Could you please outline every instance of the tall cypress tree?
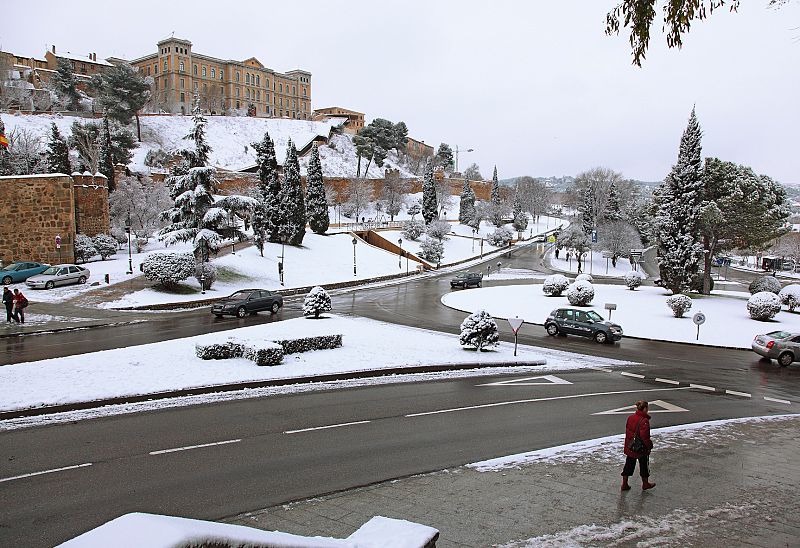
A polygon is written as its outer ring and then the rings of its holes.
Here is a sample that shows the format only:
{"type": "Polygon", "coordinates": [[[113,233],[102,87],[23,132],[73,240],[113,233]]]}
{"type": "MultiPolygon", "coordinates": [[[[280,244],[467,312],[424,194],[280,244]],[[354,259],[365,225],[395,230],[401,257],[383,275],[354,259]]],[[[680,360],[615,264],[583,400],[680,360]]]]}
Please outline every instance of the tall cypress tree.
{"type": "Polygon", "coordinates": [[[438,217],[438,207],[436,195],[436,190],[433,173],[433,163],[429,160],[426,164],[423,181],[422,215],[426,225],[438,217]]]}
{"type": "Polygon", "coordinates": [[[491,195],[491,201],[494,206],[500,206],[501,200],[497,171],[496,165],[494,168],[492,180],[491,195]]]}
{"type": "Polygon", "coordinates": [[[585,234],[591,234],[595,227],[596,222],[595,199],[595,192],[593,184],[588,184],[584,190],[583,195],[583,203],[580,209],[582,224],[582,228],[585,234]]]}
{"type": "Polygon", "coordinates": [[[459,210],[459,222],[462,224],[469,224],[473,219],[475,215],[475,196],[474,192],[471,188],[469,182],[465,177],[461,196],[459,210]]]}
{"type": "Polygon", "coordinates": [[[60,133],[55,123],[52,123],[50,139],[47,146],[47,151],[46,164],[48,173],[61,173],[71,175],[72,171],[69,156],[69,148],[65,139],[60,133]]]}
{"type": "Polygon", "coordinates": [[[114,167],[111,135],[108,117],[104,116],[101,130],[98,139],[98,171],[106,177],[108,181],[108,191],[111,192],[115,190],[114,167]]]}
{"type": "Polygon", "coordinates": [[[328,206],[326,196],[319,153],[316,143],[312,147],[307,173],[306,192],[306,204],[309,226],[316,234],[324,234],[327,230],[330,223],[328,206]]]}
{"type": "Polygon", "coordinates": [[[699,262],[703,254],[702,246],[699,242],[699,230],[698,225],[703,194],[702,149],[701,145],[702,133],[693,107],[687,127],[682,136],[677,162],[654,194],[654,201],[657,208],[656,221],[656,234],[659,247],[659,266],[663,285],[676,294],[686,290],[690,287],[693,276],[698,272],[699,262]]]}
{"type": "Polygon", "coordinates": [[[513,222],[514,229],[520,232],[524,231],[528,225],[528,216],[523,210],[520,194],[519,187],[517,186],[514,197],[512,206],[513,222]]]}
{"type": "Polygon", "coordinates": [[[277,203],[277,194],[273,194],[278,176],[274,145],[268,133],[265,132],[261,142],[251,144],[256,151],[256,157],[258,168],[257,200],[259,204],[255,209],[252,220],[255,244],[263,255],[263,247],[266,240],[274,242],[279,241],[277,234],[273,240],[272,233],[274,228],[272,221],[277,203]]]}
{"type": "Polygon", "coordinates": [[[280,219],[278,229],[280,236],[290,245],[301,245],[305,235],[306,215],[305,204],[301,184],[300,169],[295,144],[289,139],[287,154],[284,166],[284,179],[279,196],[278,215],[280,219]]]}

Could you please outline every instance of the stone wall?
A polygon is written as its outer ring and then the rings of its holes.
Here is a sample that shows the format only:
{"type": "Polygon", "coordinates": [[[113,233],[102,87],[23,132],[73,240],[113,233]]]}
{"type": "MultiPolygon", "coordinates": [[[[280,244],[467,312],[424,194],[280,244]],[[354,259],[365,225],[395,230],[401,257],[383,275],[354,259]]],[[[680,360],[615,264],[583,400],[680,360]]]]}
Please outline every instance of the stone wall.
{"type": "Polygon", "coordinates": [[[3,213],[0,225],[0,259],[5,264],[19,260],[39,261],[54,264],[61,262],[74,262],[74,252],[75,216],[73,182],[68,175],[34,175],[30,176],[0,177],[0,209],[3,213]],[[56,249],[55,239],[57,235],[61,237],[61,253],[56,249]]]}
{"type": "Polygon", "coordinates": [[[102,175],[98,174],[93,177],[86,174],[82,175],[75,173],[72,177],[73,181],[76,223],[76,232],[92,237],[101,234],[108,234],[110,230],[107,179],[102,175]]]}

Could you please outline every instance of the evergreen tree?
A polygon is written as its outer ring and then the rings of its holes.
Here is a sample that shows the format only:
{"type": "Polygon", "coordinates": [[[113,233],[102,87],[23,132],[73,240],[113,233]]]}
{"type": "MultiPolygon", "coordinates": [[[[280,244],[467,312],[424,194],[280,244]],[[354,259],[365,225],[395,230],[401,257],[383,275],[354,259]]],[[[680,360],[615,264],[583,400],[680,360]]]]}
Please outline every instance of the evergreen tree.
{"type": "Polygon", "coordinates": [[[437,167],[441,167],[445,171],[452,171],[454,167],[454,159],[453,152],[450,146],[445,143],[441,143],[435,155],[434,160],[437,167]]]}
{"type": "Polygon", "coordinates": [[[194,95],[193,122],[193,130],[184,138],[188,140],[193,140],[195,145],[194,150],[185,151],[185,156],[189,162],[189,167],[202,167],[208,165],[210,154],[212,150],[205,137],[205,128],[207,121],[201,113],[199,96],[196,91],[194,95]]]}
{"type": "Polygon", "coordinates": [[[663,286],[669,289],[675,294],[687,290],[698,269],[703,250],[698,241],[698,224],[703,193],[702,149],[701,145],[702,133],[693,108],[688,123],[681,140],[677,162],[654,194],[654,201],[657,209],[656,218],[656,235],[659,248],[659,266],[663,286]]]}
{"type": "Polygon", "coordinates": [[[70,175],[72,172],[69,156],[69,148],[66,141],[59,131],[55,123],[52,123],[50,139],[47,146],[47,151],[46,164],[48,173],[61,173],[70,175]]]}
{"type": "Polygon", "coordinates": [[[436,187],[434,182],[433,169],[433,162],[427,161],[423,181],[422,217],[427,224],[439,217],[437,213],[438,209],[436,194],[436,187]]]}
{"type": "Polygon", "coordinates": [[[104,116],[101,130],[99,135],[98,150],[98,171],[106,177],[108,181],[108,189],[110,193],[115,189],[114,170],[114,163],[112,153],[112,141],[108,117],[104,116]]]}
{"type": "Polygon", "coordinates": [[[622,215],[621,211],[619,193],[616,184],[613,180],[608,187],[607,198],[605,209],[603,216],[606,221],[617,221],[622,219],[622,215]]]}
{"type": "Polygon", "coordinates": [[[306,192],[306,206],[308,214],[308,220],[311,230],[318,234],[324,234],[327,230],[330,223],[328,206],[323,179],[321,162],[320,161],[318,148],[315,143],[312,147],[307,173],[306,192]]]}
{"type": "Polygon", "coordinates": [[[468,179],[464,179],[462,192],[460,197],[459,216],[459,223],[467,225],[475,216],[475,195],[469,183],[468,179]]]}
{"type": "Polygon", "coordinates": [[[280,235],[287,244],[296,246],[301,245],[305,235],[306,217],[306,212],[303,194],[301,186],[300,168],[294,143],[290,140],[288,144],[287,156],[284,165],[284,179],[279,195],[278,216],[281,220],[278,229],[280,235]]]}
{"type": "Polygon", "coordinates": [[[70,61],[63,58],[58,59],[56,72],[52,75],[52,82],[57,93],[67,109],[77,111],[80,105],[80,97],[70,61]]]}
{"type": "Polygon", "coordinates": [[[493,224],[498,227],[503,226],[503,208],[501,200],[499,184],[496,165],[493,172],[491,192],[491,202],[489,208],[489,216],[493,224]]]}
{"type": "Polygon", "coordinates": [[[128,125],[135,116],[137,123],[137,137],[141,142],[141,135],[138,112],[148,101],[151,93],[150,88],[139,71],[127,64],[119,64],[111,67],[103,73],[92,77],[92,87],[97,91],[100,105],[111,119],[115,120],[124,125],[128,125]]]}
{"type": "Polygon", "coordinates": [[[277,204],[277,198],[280,187],[277,171],[277,162],[273,142],[266,131],[261,142],[251,144],[255,150],[258,169],[257,199],[260,203],[251,220],[253,225],[255,242],[262,254],[264,241],[281,242],[272,222],[277,204]]]}
{"type": "Polygon", "coordinates": [[[522,202],[521,203],[519,188],[517,188],[514,196],[512,208],[513,222],[514,229],[520,232],[524,231],[528,225],[528,217],[526,213],[523,209],[522,202]]]}
{"type": "Polygon", "coordinates": [[[494,206],[500,206],[501,200],[499,185],[497,170],[496,166],[494,166],[492,181],[491,194],[491,201],[494,206]]]}
{"type": "Polygon", "coordinates": [[[583,230],[586,235],[591,234],[595,228],[597,215],[595,210],[596,204],[596,194],[592,185],[587,185],[584,190],[583,195],[583,202],[580,209],[583,230]]]}

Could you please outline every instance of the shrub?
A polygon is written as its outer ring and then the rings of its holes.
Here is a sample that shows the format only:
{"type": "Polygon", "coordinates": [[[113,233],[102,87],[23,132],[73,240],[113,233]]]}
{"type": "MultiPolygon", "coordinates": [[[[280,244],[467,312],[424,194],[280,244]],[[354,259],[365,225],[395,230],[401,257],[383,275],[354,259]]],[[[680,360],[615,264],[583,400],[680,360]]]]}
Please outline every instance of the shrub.
{"type": "Polygon", "coordinates": [[[754,294],[762,292],[771,292],[777,295],[781,290],[781,283],[773,276],[764,276],[754,280],[749,286],[750,293],[754,295],[754,294]]]}
{"type": "Polygon", "coordinates": [[[585,280],[579,280],[569,285],[566,291],[567,298],[570,304],[574,306],[585,306],[589,305],[594,297],[595,293],[593,286],[591,283],[585,280]]]}
{"type": "Polygon", "coordinates": [[[198,358],[205,360],[214,360],[235,358],[243,355],[244,349],[244,345],[234,340],[230,340],[224,343],[216,343],[205,345],[195,344],[195,352],[198,358]]]}
{"type": "Polygon", "coordinates": [[[198,282],[204,290],[210,290],[217,278],[217,270],[216,266],[208,262],[201,262],[196,264],[194,271],[194,275],[198,282]]]}
{"type": "Polygon", "coordinates": [[[466,318],[461,324],[459,341],[462,346],[469,346],[473,347],[478,351],[482,351],[485,346],[496,346],[499,340],[498,327],[492,316],[483,310],[479,310],[466,318]]]}
{"type": "Polygon", "coordinates": [[[569,281],[563,274],[553,274],[545,278],[543,285],[543,291],[546,295],[558,297],[566,290],[569,285],[569,281]]]}
{"type": "Polygon", "coordinates": [[[667,306],[672,309],[673,315],[677,318],[683,317],[686,312],[692,308],[692,299],[686,295],[682,294],[677,294],[671,296],[666,299],[667,306]]]}
{"type": "Polygon", "coordinates": [[[576,276],[575,281],[586,281],[590,283],[593,283],[593,278],[590,274],[586,273],[581,273],[576,276]]]}
{"type": "Polygon", "coordinates": [[[242,356],[244,358],[254,362],[257,366],[273,366],[282,363],[284,355],[284,351],[282,346],[273,342],[261,342],[258,347],[249,346],[245,347],[242,356]]]}
{"type": "Polygon", "coordinates": [[[495,229],[492,233],[488,235],[487,240],[491,246],[500,247],[508,246],[513,238],[513,234],[510,230],[503,226],[502,226],[495,229]]]}
{"type": "Polygon", "coordinates": [[[75,239],[74,248],[74,254],[76,262],[87,262],[92,257],[98,254],[98,252],[91,238],[83,234],[77,234],[75,239]]]}
{"type": "Polygon", "coordinates": [[[101,256],[101,260],[104,260],[108,257],[115,254],[118,249],[118,243],[116,239],[110,235],[104,234],[98,234],[91,240],[97,252],[101,256]]]}
{"type": "Polygon", "coordinates": [[[780,311],[781,305],[780,301],[777,295],[770,291],[761,291],[751,296],[747,303],[747,309],[750,316],[754,319],[764,321],[771,319],[780,311]]]}
{"type": "Polygon", "coordinates": [[[425,230],[424,222],[413,220],[409,220],[404,223],[402,231],[403,236],[408,240],[417,241],[422,234],[425,230]]]}
{"type": "Polygon", "coordinates": [[[442,242],[433,238],[426,238],[421,244],[421,249],[419,256],[429,262],[439,264],[444,256],[444,247],[442,242]]]}
{"type": "Polygon", "coordinates": [[[171,160],[171,155],[162,149],[152,149],[147,152],[144,161],[145,166],[164,168],[168,167],[171,160]]]}
{"type": "Polygon", "coordinates": [[[312,316],[315,318],[319,318],[320,313],[331,311],[332,309],[331,299],[328,293],[321,287],[317,286],[312,289],[306,296],[303,303],[303,314],[308,317],[312,316]]]}
{"type": "Polygon", "coordinates": [[[338,348],[342,346],[342,334],[330,335],[304,337],[295,339],[279,340],[273,341],[282,347],[285,354],[291,354],[312,351],[338,348]]]}
{"type": "Polygon", "coordinates": [[[796,307],[800,306],[800,284],[793,284],[785,286],[781,289],[778,295],[780,302],[788,307],[789,312],[794,312],[796,307]]]}
{"type": "Polygon", "coordinates": [[[630,290],[634,290],[640,286],[645,278],[645,276],[642,272],[636,271],[630,271],[625,273],[623,277],[624,282],[630,290]]]}
{"type": "Polygon", "coordinates": [[[442,241],[449,239],[447,236],[452,230],[449,222],[442,220],[435,220],[428,224],[426,230],[426,234],[430,237],[442,241]]]}
{"type": "Polygon", "coordinates": [[[154,253],[147,257],[142,264],[142,270],[146,278],[152,281],[156,281],[166,288],[174,288],[177,284],[193,275],[195,271],[195,261],[194,256],[190,253],[154,253]]]}
{"type": "MultiPolygon", "coordinates": [[[[691,280],[690,285],[690,290],[697,293],[702,293],[703,289],[704,277],[702,271],[694,276],[691,280]]],[[[709,277],[709,291],[713,291],[714,287],[714,279],[709,277]]]]}

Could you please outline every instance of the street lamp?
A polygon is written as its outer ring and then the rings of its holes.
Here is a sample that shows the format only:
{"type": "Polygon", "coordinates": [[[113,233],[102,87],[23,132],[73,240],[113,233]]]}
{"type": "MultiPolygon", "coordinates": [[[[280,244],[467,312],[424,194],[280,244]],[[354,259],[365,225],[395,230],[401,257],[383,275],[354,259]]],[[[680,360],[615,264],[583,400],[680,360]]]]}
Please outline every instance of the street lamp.
{"type": "Polygon", "coordinates": [[[402,249],[402,238],[398,238],[398,244],[400,248],[400,251],[398,255],[398,265],[399,269],[403,268],[401,262],[403,250],[402,249]]]}
{"type": "Polygon", "coordinates": [[[285,249],[285,243],[286,239],[285,236],[281,236],[282,251],[278,265],[279,276],[280,282],[283,287],[284,283],[284,267],[285,257],[284,253],[285,249]]]}
{"type": "Polygon", "coordinates": [[[474,243],[476,231],[474,227],[472,230],[472,251],[471,251],[474,255],[474,243]]]}
{"type": "Polygon", "coordinates": [[[132,263],[131,237],[131,219],[129,211],[127,218],[125,227],[127,235],[128,242],[129,260],[129,268],[127,272],[129,275],[133,274],[132,263]]]}
{"type": "Polygon", "coordinates": [[[460,151],[460,150],[457,144],[455,147],[454,154],[455,152],[454,157],[455,171],[458,172],[458,162],[459,152],[473,152],[475,150],[471,148],[469,148],[463,151],[460,151]]]}
{"type": "Polygon", "coordinates": [[[358,276],[357,275],[356,256],[356,252],[357,238],[353,237],[352,241],[353,247],[353,263],[354,277],[358,276]]]}

